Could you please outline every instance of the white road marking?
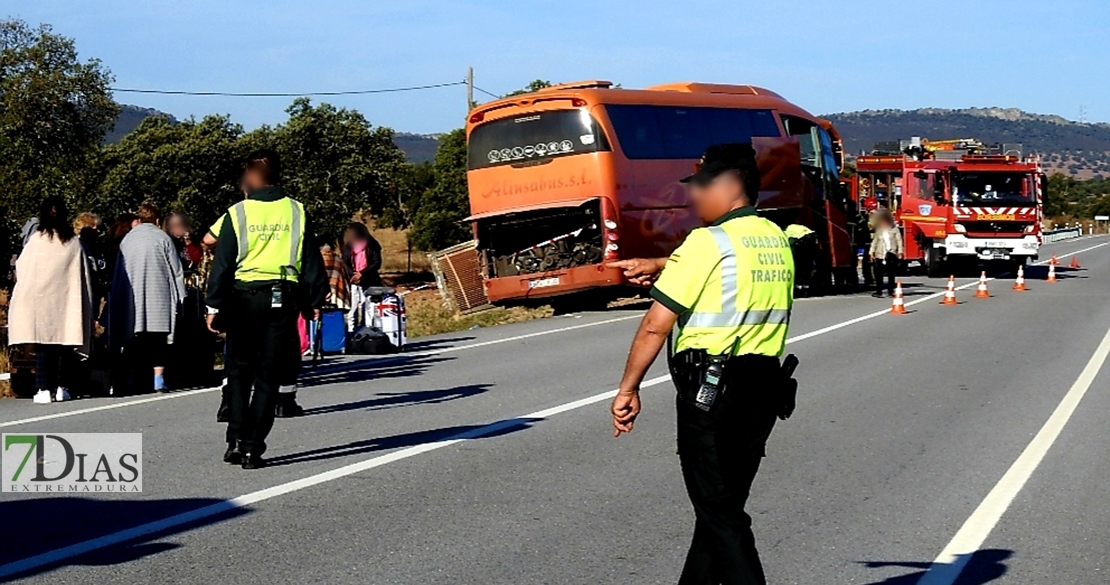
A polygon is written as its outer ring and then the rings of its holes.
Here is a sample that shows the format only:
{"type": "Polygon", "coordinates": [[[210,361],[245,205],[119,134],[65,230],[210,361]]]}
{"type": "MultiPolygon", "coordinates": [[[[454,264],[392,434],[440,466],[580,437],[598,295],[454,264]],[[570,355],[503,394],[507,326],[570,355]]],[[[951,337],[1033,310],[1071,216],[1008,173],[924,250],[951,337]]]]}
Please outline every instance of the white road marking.
{"type": "MultiPolygon", "coordinates": [[[[438,441],[417,445],[311,476],[254,492],[195,510],[44,553],[0,566],[0,579],[93,551],[210,517],[465,441],[490,435],[504,429],[544,419],[610,399],[618,392],[611,390],[602,393],[512,419],[503,420],[438,441]]],[[[1042,459],[1072,414],[1110,353],[1110,331],[1108,331],[1092,358],[1064,399],[1042,429],[934,563],[918,585],[952,585],[973,551],[978,548],[1042,459]]],[[[635,318],[627,316],[609,320],[447,349],[457,350],[506,342],[635,318]]],[[[787,344],[805,340],[889,313],[883,310],[788,339],[787,344]]],[[[187,393],[178,393],[68,413],[57,413],[63,416],[173,398],[187,393]]],[[[669,374],[644,381],[642,388],[655,386],[670,380],[669,374]]],[[[910,306],[943,296],[943,292],[905,303],[910,306]]],[[[1064,258],[1110,244],[1107,242],[1057,257],[1064,258]]],[[[960,286],[958,290],[977,285],[977,281],[960,286]]],[[[13,421],[0,426],[21,424],[25,421],[13,421]]],[[[35,420],[43,420],[60,417],[48,415],[35,420]]],[[[429,354],[442,353],[447,350],[429,350],[429,354]]],[[[192,391],[193,394],[213,391],[205,389],[192,391]]]]}
{"type": "MultiPolygon", "coordinates": [[[[378,359],[384,360],[404,358],[425,357],[529,339],[548,335],[641,318],[640,314],[634,314],[588,323],[476,343],[440,349],[413,352],[378,359]]],[[[3,422],[0,422],[0,428],[15,426],[69,417],[167,400],[170,400],[217,391],[220,387],[213,387],[133,400],[114,402],[110,404],[3,422]]],[[[800,341],[887,314],[889,310],[879,311],[795,337],[790,341],[800,341]]],[[[1057,255],[1058,259],[1065,258],[1109,245],[1109,241],[1073,252],[1057,255]]],[[[906,306],[913,306],[943,296],[943,291],[922,298],[906,302],[906,306]]],[[[351,364],[342,363],[329,367],[325,366],[315,372],[324,374],[345,369],[351,364]]],[[[955,290],[963,290],[978,285],[978,280],[958,287],[955,290]]],[[[1049,261],[1045,260],[1035,264],[1043,264],[1049,261]]],[[[991,277],[988,281],[996,280],[991,277]]]]}
{"type": "MultiPolygon", "coordinates": [[[[445,348],[411,352],[380,358],[367,357],[368,361],[420,358],[517,341],[635,319],[643,318],[637,314],[618,317],[598,321],[493,340],[445,348]]],[[[0,422],[0,428],[15,426],[121,408],[186,397],[218,391],[221,387],[213,387],[179,392],[132,400],[119,401],[104,405],[49,414],[10,421],[0,422]]],[[[342,363],[329,366],[325,366],[312,372],[318,374],[324,374],[341,371],[354,365],[350,363],[342,363]]]]}
{"type": "MultiPolygon", "coordinates": [[[[470,439],[479,438],[522,423],[529,419],[543,419],[610,399],[616,394],[617,389],[602,393],[519,417],[500,421],[441,440],[410,447],[315,475],[251,493],[195,510],[58,549],[0,566],[0,579],[64,560],[75,556],[240,508],[276,497],[445,447],[470,439]]],[[[889,314],[888,309],[788,339],[787,344],[796,343],[870,319],[889,314]]],[[[642,382],[642,389],[670,381],[668,374],[642,382]]],[[[905,304],[910,305],[928,301],[945,294],[941,292],[905,304]]],[[[959,288],[965,288],[978,284],[974,282],[959,288]]],[[[625,320],[633,317],[623,317],[615,320],[625,320]]]]}
{"type": "MultiPolygon", "coordinates": [[[[311,476],[264,489],[184,513],[58,549],[0,566],[0,578],[4,578],[99,549],[224,513],[317,485],[456,444],[468,440],[484,437],[509,428],[538,421],[609,399],[616,395],[616,389],[514,418],[500,421],[437,441],[417,445],[311,476]]],[[[665,383],[671,377],[667,375],[647,380],[640,387],[645,388],[665,383]]]]}
{"type": "Polygon", "coordinates": [[[1109,329],[1086,366],[1045,424],[935,560],[917,585],[952,585],[973,555],[979,549],[1046,455],[1075,411],[1110,354],[1110,331],[1109,329]]]}

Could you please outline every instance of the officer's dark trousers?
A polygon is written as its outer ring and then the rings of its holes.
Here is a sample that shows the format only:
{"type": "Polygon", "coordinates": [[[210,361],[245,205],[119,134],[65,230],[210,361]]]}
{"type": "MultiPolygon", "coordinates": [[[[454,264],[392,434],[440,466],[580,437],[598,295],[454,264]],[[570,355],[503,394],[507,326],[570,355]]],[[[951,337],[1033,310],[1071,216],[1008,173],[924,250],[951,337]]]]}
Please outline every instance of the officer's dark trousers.
{"type": "Polygon", "coordinates": [[[238,442],[241,452],[261,455],[266,449],[265,440],[273,426],[278,389],[289,368],[291,338],[297,338],[296,320],[298,312],[288,302],[281,308],[272,308],[271,289],[267,287],[256,291],[236,290],[232,306],[220,311],[227,314],[227,333],[229,341],[228,386],[230,397],[230,418],[226,434],[228,443],[238,442]]]}
{"type": "Polygon", "coordinates": [[[696,515],[694,535],[680,580],[679,585],[723,584],[728,585],[766,584],[766,579],[757,553],[750,517],[744,510],[781,402],[781,394],[777,386],[779,362],[773,358],[749,358],[744,365],[726,373],[726,388],[709,414],[691,405],[688,398],[695,388],[680,389],[677,404],[677,432],[679,455],[685,483],[696,515]]]}

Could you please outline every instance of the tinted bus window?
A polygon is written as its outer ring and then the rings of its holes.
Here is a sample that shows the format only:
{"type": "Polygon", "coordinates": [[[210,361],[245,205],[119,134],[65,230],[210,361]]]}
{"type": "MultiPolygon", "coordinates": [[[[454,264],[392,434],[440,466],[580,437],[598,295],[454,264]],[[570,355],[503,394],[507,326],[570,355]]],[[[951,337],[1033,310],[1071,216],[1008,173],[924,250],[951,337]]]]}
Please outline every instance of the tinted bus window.
{"type": "Polygon", "coordinates": [[[780,137],[779,128],[771,111],[717,108],[625,105],[607,105],[606,109],[622,151],[630,159],[698,159],[707,147],[714,144],[750,142],[753,137],[780,137]]]}
{"type": "Polygon", "coordinates": [[[468,168],[474,169],[546,159],[569,155],[609,150],[608,141],[594,119],[584,110],[561,110],[535,113],[515,118],[509,118],[488,122],[474,128],[470,135],[468,149],[468,168]]]}

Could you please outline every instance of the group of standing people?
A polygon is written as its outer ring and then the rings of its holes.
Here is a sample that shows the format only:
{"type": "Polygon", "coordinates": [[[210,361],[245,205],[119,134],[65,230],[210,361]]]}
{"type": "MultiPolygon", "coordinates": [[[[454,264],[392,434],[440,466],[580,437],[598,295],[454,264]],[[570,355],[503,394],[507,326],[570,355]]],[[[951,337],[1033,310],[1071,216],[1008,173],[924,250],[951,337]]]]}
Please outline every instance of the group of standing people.
{"type": "Polygon", "coordinates": [[[34,402],[41,404],[69,400],[75,363],[93,356],[98,350],[105,353],[112,367],[130,374],[117,380],[121,386],[137,390],[167,391],[164,372],[182,304],[186,294],[185,275],[199,263],[199,249],[189,238],[188,219],[178,213],[164,219],[158,206],[145,202],[136,212],[118,218],[106,239],[98,216],[84,212],[73,218],[63,198],[51,197],[42,202],[39,212],[24,228],[24,247],[16,262],[15,281],[9,309],[9,345],[28,344],[34,347],[36,366],[34,402]]]}

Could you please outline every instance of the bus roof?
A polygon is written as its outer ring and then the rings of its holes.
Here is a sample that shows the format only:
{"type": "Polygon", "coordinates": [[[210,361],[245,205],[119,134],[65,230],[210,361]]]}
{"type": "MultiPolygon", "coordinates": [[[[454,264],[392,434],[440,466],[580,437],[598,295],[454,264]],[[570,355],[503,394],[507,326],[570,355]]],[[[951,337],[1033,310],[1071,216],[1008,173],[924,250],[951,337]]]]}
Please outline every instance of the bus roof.
{"type": "Polygon", "coordinates": [[[571,101],[571,107],[580,107],[604,104],[625,104],[648,105],[722,107],[753,109],[772,109],[818,121],[816,117],[772,91],[749,85],[734,85],[682,82],[654,86],[644,89],[614,89],[609,81],[588,80],[545,88],[535,92],[508,97],[480,105],[472,110],[468,119],[468,128],[488,120],[515,115],[519,115],[520,111],[562,109],[568,107],[561,102],[571,101]]]}

